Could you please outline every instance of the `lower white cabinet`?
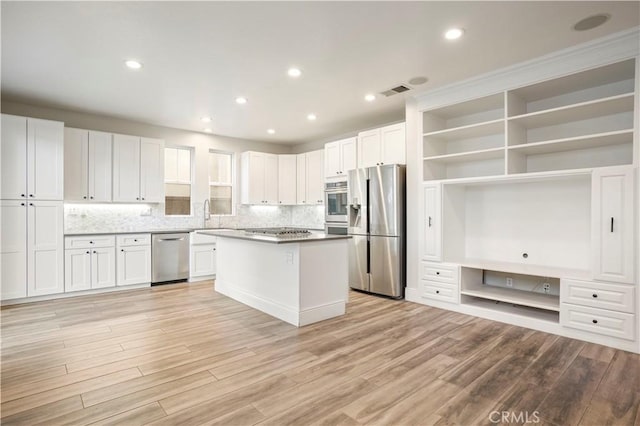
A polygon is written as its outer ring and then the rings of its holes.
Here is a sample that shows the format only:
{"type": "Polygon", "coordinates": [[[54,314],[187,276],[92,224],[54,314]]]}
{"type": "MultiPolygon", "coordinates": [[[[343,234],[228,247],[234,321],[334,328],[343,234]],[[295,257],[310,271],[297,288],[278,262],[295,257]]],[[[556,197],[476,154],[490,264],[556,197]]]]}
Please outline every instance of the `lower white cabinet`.
{"type": "Polygon", "coordinates": [[[427,260],[437,261],[441,260],[442,254],[442,246],[441,203],[441,186],[438,184],[426,184],[424,187],[424,233],[422,251],[422,257],[427,260]]]}
{"type": "Polygon", "coordinates": [[[0,205],[2,247],[0,251],[2,271],[1,295],[2,300],[62,293],[64,289],[64,280],[63,203],[58,201],[3,200],[0,205]]]}
{"type": "Polygon", "coordinates": [[[194,281],[211,278],[216,274],[216,242],[217,238],[214,236],[200,234],[196,232],[192,232],[190,240],[190,281],[194,281]]]}
{"type": "Polygon", "coordinates": [[[151,247],[149,234],[136,234],[130,235],[117,236],[116,286],[151,283],[151,247]]]}
{"type": "Polygon", "coordinates": [[[634,340],[635,336],[635,315],[626,313],[570,304],[566,303],[561,303],[560,316],[560,322],[563,326],[608,336],[628,340],[634,340]]]}
{"type": "Polygon", "coordinates": [[[80,248],[69,248],[65,250],[65,292],[114,287],[116,283],[115,240],[114,236],[99,236],[95,238],[79,237],[67,237],[65,241],[65,247],[74,247],[85,246],[80,248]]]}

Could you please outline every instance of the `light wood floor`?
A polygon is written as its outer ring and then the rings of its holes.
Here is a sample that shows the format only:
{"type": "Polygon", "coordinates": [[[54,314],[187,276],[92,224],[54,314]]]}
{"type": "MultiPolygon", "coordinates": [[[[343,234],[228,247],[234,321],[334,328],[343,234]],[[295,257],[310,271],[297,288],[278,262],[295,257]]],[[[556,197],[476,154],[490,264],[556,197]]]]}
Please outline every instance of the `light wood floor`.
{"type": "Polygon", "coordinates": [[[298,329],[215,293],[212,281],[13,306],[2,308],[2,425],[117,424],[191,425],[204,424],[241,425],[265,424],[276,425],[363,425],[491,424],[491,411],[528,414],[530,423],[539,418],[539,424],[572,425],[638,424],[640,420],[640,357],[630,353],[410,303],[352,293],[346,316],[298,329]]]}

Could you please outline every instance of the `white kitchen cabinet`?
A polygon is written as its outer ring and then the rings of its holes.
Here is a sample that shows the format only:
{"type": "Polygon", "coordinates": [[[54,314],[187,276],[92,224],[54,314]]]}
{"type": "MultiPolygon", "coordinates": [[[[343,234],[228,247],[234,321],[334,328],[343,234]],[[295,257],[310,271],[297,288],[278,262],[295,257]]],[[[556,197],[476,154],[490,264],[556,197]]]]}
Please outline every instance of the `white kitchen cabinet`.
{"type": "Polygon", "coordinates": [[[298,205],[306,205],[307,201],[306,194],[306,170],[307,154],[303,153],[296,156],[296,194],[296,201],[298,205]]]}
{"type": "Polygon", "coordinates": [[[359,168],[372,167],[377,165],[390,164],[406,164],[405,122],[379,128],[359,133],[358,138],[358,142],[357,159],[359,168]]]}
{"type": "Polygon", "coordinates": [[[116,286],[122,286],[147,283],[151,283],[151,249],[150,245],[140,245],[136,246],[117,246],[116,279],[116,286]]]}
{"type": "Polygon", "coordinates": [[[278,204],[285,205],[291,205],[296,204],[297,188],[297,155],[278,155],[277,162],[278,160],[278,204]]]}
{"type": "Polygon", "coordinates": [[[249,151],[241,154],[241,202],[244,204],[278,204],[278,155],[249,151]]]}
{"type": "Polygon", "coordinates": [[[622,166],[594,170],[592,177],[592,251],[593,278],[601,280],[626,283],[634,283],[634,245],[633,168],[622,166]]]}
{"type": "Polygon", "coordinates": [[[84,201],[109,202],[112,198],[112,135],[108,133],[70,128],[64,128],[64,199],[72,201],[84,201]]]}
{"type": "Polygon", "coordinates": [[[113,201],[120,202],[131,202],[140,201],[140,138],[133,136],[114,134],[113,137],[113,201]]]}
{"type": "Polygon", "coordinates": [[[64,292],[64,252],[63,229],[63,202],[34,200],[27,203],[27,297],[60,293],[64,292]]]}
{"type": "MultiPolygon", "coordinates": [[[[0,279],[0,299],[4,300],[27,297],[27,225],[26,200],[1,200],[0,205],[0,279]]],[[[5,130],[3,120],[3,135],[5,130]]]]}
{"type": "Polygon", "coordinates": [[[124,202],[141,202],[158,203],[164,201],[164,144],[162,140],[156,139],[114,134],[113,139],[113,201],[124,202]]]}
{"type": "Polygon", "coordinates": [[[213,278],[216,273],[216,249],[217,237],[196,232],[192,232],[190,235],[190,281],[195,281],[213,278]]]}
{"type": "Polygon", "coordinates": [[[325,179],[346,179],[347,171],[357,168],[356,155],[357,147],[357,138],[353,137],[325,144],[324,157],[325,179]]]}
{"type": "Polygon", "coordinates": [[[307,204],[318,205],[322,205],[324,202],[324,167],[323,163],[324,159],[324,150],[315,150],[307,153],[306,174],[306,194],[307,204]]]}
{"type": "Polygon", "coordinates": [[[441,234],[442,230],[441,217],[441,187],[437,184],[426,184],[423,189],[424,193],[424,206],[425,210],[424,221],[423,251],[422,258],[426,260],[436,261],[440,261],[442,256],[442,245],[441,234]]]}
{"type": "Polygon", "coordinates": [[[140,140],[140,200],[145,202],[156,203],[164,202],[164,140],[142,137],[140,140]]]}
{"type": "Polygon", "coordinates": [[[115,240],[113,236],[87,236],[85,237],[69,237],[65,239],[65,247],[81,247],[65,250],[65,292],[114,287],[116,282],[115,240]]]}
{"type": "Polygon", "coordinates": [[[1,150],[2,182],[2,199],[63,200],[63,123],[54,121],[13,116],[2,114],[2,146],[1,150]]]}

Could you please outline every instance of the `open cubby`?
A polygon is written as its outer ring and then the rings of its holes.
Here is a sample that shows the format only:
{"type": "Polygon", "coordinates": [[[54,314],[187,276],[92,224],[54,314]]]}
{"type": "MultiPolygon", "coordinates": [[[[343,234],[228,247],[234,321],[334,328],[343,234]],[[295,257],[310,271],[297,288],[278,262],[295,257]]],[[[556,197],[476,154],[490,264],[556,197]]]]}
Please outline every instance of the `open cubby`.
{"type": "Polygon", "coordinates": [[[494,265],[496,270],[546,276],[588,276],[590,269],[591,247],[591,174],[584,173],[512,180],[489,180],[481,182],[452,182],[443,184],[443,261],[474,267],[491,267],[486,265],[494,265]]]}
{"type": "Polygon", "coordinates": [[[505,161],[505,148],[498,148],[465,153],[445,155],[438,157],[425,158],[424,163],[424,180],[433,180],[452,179],[476,177],[503,175],[505,171],[504,167],[505,161]]]}
{"type": "Polygon", "coordinates": [[[505,114],[504,103],[504,93],[496,94],[451,105],[428,111],[423,114],[423,133],[426,135],[462,127],[471,127],[483,123],[503,119],[505,114]]]}
{"type": "Polygon", "coordinates": [[[461,267],[461,294],[492,300],[555,311],[559,311],[559,290],[560,282],[558,278],[508,273],[490,270],[461,267]],[[548,285],[549,291],[545,293],[544,288],[548,285]],[[506,283],[511,279],[511,287],[506,283]]]}

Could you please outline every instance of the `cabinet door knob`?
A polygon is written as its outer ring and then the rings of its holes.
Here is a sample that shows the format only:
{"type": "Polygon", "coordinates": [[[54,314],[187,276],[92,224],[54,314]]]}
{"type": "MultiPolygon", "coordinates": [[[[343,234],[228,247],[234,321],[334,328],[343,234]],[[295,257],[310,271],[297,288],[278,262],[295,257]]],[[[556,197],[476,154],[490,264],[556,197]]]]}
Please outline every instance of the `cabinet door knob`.
{"type": "Polygon", "coordinates": [[[136,197],[136,200],[140,200],[140,198],[138,197],[136,197]]]}
{"type": "Polygon", "coordinates": [[[34,197],[33,194],[29,194],[29,197],[34,197]]]}
{"type": "Polygon", "coordinates": [[[121,249],[121,252],[124,252],[124,249],[121,249]]]}
{"type": "Polygon", "coordinates": [[[213,248],[213,251],[216,251],[216,248],[213,248]]]}
{"type": "Polygon", "coordinates": [[[597,298],[599,296],[596,294],[592,294],[593,299],[594,298],[597,298]]]}
{"type": "Polygon", "coordinates": [[[592,323],[597,324],[598,322],[598,320],[594,319],[593,318],[592,323]]]}
{"type": "Polygon", "coordinates": [[[94,249],[93,253],[96,254],[97,253],[94,249]]]}
{"type": "Polygon", "coordinates": [[[25,203],[21,203],[21,206],[25,206],[25,203]]]}
{"type": "Polygon", "coordinates": [[[90,251],[86,251],[86,254],[90,254],[90,251]]]}
{"type": "Polygon", "coordinates": [[[87,197],[85,196],[83,196],[83,199],[87,199],[87,197]]]}
{"type": "Polygon", "coordinates": [[[92,196],[90,196],[90,199],[94,199],[94,197],[92,196]]]}
{"type": "Polygon", "coordinates": [[[145,198],[143,197],[140,199],[145,200],[145,198]]]}
{"type": "Polygon", "coordinates": [[[436,294],[439,294],[441,292],[438,290],[436,290],[436,294]]]}
{"type": "Polygon", "coordinates": [[[34,206],[34,204],[33,203],[29,203],[30,206],[34,206]]]}
{"type": "Polygon", "coordinates": [[[25,197],[25,194],[21,194],[21,197],[25,197]]]}

